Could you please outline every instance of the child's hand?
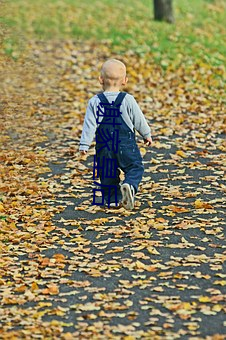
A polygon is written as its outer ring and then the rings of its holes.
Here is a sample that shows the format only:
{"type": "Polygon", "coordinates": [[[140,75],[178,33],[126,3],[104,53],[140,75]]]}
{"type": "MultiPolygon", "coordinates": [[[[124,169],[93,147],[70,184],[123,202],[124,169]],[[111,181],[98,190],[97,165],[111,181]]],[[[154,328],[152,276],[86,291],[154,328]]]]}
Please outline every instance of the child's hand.
{"type": "Polygon", "coordinates": [[[152,143],[152,138],[150,137],[146,139],[144,139],[144,141],[145,145],[150,146],[152,143]]]}
{"type": "Polygon", "coordinates": [[[85,150],[81,150],[80,153],[82,155],[84,155],[88,152],[85,150]]]}

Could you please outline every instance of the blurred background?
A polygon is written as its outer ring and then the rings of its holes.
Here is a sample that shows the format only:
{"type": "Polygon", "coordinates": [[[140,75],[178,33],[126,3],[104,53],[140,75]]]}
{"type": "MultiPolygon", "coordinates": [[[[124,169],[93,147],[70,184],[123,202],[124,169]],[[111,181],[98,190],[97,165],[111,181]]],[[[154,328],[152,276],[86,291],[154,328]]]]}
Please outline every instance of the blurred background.
{"type": "Polygon", "coordinates": [[[214,66],[223,65],[226,46],[225,42],[226,0],[156,0],[125,0],[121,1],[115,0],[38,0],[0,0],[1,49],[8,55],[17,59],[23,47],[23,42],[27,40],[64,40],[71,39],[83,42],[90,41],[103,42],[111,45],[112,51],[119,53],[130,50],[140,54],[151,52],[155,61],[163,67],[167,67],[170,61],[179,62],[190,60],[202,59],[214,66]],[[163,21],[154,20],[154,4],[165,2],[171,3],[171,13],[169,17],[163,17],[163,21]]]}

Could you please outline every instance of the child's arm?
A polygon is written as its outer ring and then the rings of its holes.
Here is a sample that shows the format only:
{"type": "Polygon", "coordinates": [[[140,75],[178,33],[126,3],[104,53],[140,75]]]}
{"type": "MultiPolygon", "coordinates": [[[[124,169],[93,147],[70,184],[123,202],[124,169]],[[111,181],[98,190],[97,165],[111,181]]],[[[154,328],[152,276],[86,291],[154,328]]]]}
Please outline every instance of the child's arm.
{"type": "Polygon", "coordinates": [[[151,130],[144,116],[144,115],[135,99],[132,95],[131,97],[131,101],[130,102],[132,106],[131,110],[132,116],[132,122],[134,126],[134,127],[142,137],[143,137],[144,141],[148,146],[152,144],[151,131],[151,130]]]}
{"type": "Polygon", "coordinates": [[[88,104],[84,121],[82,133],[80,141],[79,150],[82,154],[86,154],[94,138],[97,127],[97,125],[95,115],[94,108],[92,104],[92,99],[91,99],[88,104]]]}

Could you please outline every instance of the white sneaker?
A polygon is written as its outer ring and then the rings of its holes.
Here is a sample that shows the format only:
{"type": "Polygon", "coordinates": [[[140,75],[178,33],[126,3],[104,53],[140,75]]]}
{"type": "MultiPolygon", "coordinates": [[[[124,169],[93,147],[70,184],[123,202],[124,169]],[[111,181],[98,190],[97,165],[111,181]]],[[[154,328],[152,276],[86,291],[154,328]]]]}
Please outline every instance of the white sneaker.
{"type": "Polygon", "coordinates": [[[115,202],[110,203],[109,207],[112,208],[121,208],[122,205],[121,202],[122,201],[118,202],[117,206],[115,202]]]}
{"type": "Polygon", "coordinates": [[[122,198],[122,204],[125,209],[132,210],[134,207],[134,202],[135,190],[133,186],[127,183],[123,183],[125,184],[122,184],[120,190],[121,188],[122,198]]]}

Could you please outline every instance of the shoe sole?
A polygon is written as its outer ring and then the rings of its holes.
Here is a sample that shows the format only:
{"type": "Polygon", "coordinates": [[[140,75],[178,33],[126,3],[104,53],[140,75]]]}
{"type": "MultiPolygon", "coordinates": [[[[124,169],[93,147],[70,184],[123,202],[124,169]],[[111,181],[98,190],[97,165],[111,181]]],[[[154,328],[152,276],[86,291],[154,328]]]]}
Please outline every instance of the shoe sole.
{"type": "Polygon", "coordinates": [[[116,206],[110,206],[106,208],[111,209],[115,209],[116,210],[121,208],[122,206],[123,205],[118,205],[116,206]]]}
{"type": "Polygon", "coordinates": [[[130,185],[127,183],[125,183],[121,185],[122,200],[122,204],[124,208],[128,210],[132,210],[134,207],[134,197],[133,197],[130,185]]]}

